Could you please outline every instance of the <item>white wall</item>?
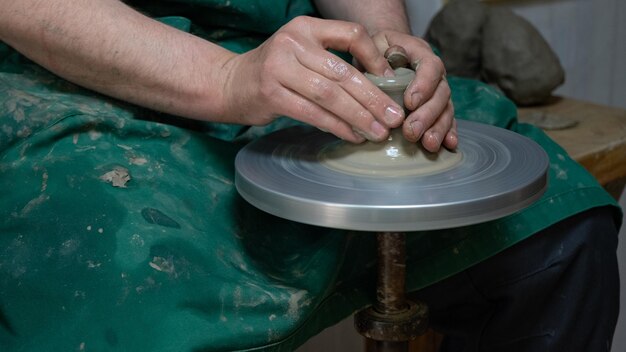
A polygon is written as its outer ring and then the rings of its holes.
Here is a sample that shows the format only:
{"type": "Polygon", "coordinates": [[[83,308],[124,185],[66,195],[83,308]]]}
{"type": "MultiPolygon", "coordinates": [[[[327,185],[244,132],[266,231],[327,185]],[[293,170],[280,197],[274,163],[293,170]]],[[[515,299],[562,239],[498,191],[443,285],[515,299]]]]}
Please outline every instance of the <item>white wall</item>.
{"type": "Polygon", "coordinates": [[[434,16],[441,8],[443,2],[440,0],[407,0],[406,3],[407,10],[411,23],[412,31],[414,35],[422,37],[425,33],[431,20],[434,16]]]}

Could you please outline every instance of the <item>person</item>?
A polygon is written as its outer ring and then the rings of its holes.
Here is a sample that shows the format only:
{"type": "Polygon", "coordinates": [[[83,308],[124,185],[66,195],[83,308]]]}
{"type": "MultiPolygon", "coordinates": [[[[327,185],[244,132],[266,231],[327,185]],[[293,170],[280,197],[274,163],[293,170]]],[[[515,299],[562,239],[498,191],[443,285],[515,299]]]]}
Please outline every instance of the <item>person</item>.
{"type": "Polygon", "coordinates": [[[297,224],[259,212],[239,198],[234,188],[232,162],[237,151],[246,141],[296,123],[306,123],[354,143],[385,140],[391,128],[402,127],[404,136],[431,151],[458,146],[455,116],[509,128],[535,139],[551,155],[550,186],[543,198],[530,208],[500,220],[463,228],[409,234],[407,289],[431,306],[433,327],[445,333],[444,350],[608,350],[616,320],[618,297],[615,250],[620,213],[614,202],[582,168],[538,130],[515,122],[515,107],[493,89],[478,82],[447,76],[443,65],[425,41],[411,35],[403,1],[316,0],[224,1],[47,1],[26,0],[18,2],[4,1],[0,21],[1,138],[0,143],[1,230],[0,241],[0,344],[3,350],[291,350],[316,333],[372,301],[374,236],[297,224]],[[393,75],[382,53],[393,44],[404,47],[418,74],[403,96],[409,114],[367,81],[356,66],[378,75],[393,75]],[[355,59],[354,66],[338,52],[347,52],[355,59]]]}
{"type": "Polygon", "coordinates": [[[353,10],[354,4],[323,1],[317,3],[322,13],[330,17],[345,18],[354,22],[328,21],[304,17],[296,18],[280,29],[260,46],[239,56],[215,44],[180,31],[146,17],[118,0],[88,6],[66,3],[60,4],[50,3],[32,9],[25,3],[3,14],[2,40],[53,72],[71,81],[102,93],[149,108],[183,117],[247,125],[268,124],[278,116],[285,115],[328,131],[346,140],[357,143],[368,139],[378,141],[385,139],[390,128],[402,124],[408,138],[417,141],[424,132],[423,144],[430,150],[437,150],[442,142],[453,149],[456,144],[449,87],[443,78],[445,71],[442,63],[423,40],[410,36],[408,23],[400,1],[383,2],[359,11],[353,10]],[[353,67],[325,49],[332,49],[350,52],[370,72],[380,75],[394,75],[380,51],[394,44],[402,45],[411,57],[420,60],[420,78],[406,92],[407,107],[415,111],[406,120],[402,108],[380,92],[353,67]]]}

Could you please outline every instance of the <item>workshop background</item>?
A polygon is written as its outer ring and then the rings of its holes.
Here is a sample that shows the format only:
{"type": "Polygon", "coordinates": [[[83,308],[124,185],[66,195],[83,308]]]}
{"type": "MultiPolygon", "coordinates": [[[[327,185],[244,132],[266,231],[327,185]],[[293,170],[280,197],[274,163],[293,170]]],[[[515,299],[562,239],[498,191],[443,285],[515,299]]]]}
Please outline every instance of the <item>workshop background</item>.
{"type": "MultiPolygon", "coordinates": [[[[542,35],[557,55],[565,72],[565,82],[553,94],[590,102],[606,106],[626,109],[626,65],[624,59],[626,55],[626,1],[622,0],[488,0],[484,2],[492,6],[509,8],[530,22],[542,35]]],[[[296,352],[329,351],[364,351],[364,340],[354,330],[351,317],[333,327],[328,329],[306,343],[296,352]]],[[[626,226],[623,226],[620,235],[620,243],[618,249],[621,283],[621,305],[620,316],[613,341],[612,352],[626,352],[626,226]]],[[[425,33],[432,18],[444,6],[445,0],[407,0],[407,6],[414,34],[421,36],[425,33]]],[[[620,197],[620,205],[626,210],[626,191],[620,197]]]]}

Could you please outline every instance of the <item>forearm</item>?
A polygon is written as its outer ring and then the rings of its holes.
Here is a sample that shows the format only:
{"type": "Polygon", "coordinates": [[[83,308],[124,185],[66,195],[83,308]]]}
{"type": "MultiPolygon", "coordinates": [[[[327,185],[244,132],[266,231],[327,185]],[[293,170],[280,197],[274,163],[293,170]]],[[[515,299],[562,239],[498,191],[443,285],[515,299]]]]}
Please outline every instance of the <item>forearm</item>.
{"type": "Polygon", "coordinates": [[[222,87],[226,78],[219,68],[234,55],[218,46],[148,18],[116,0],[87,1],[75,0],[22,0],[18,1],[0,0],[3,10],[0,14],[0,39],[49,70],[75,83],[108,95],[153,109],[196,119],[207,119],[208,115],[219,119],[222,114],[222,87]]]}
{"type": "Polygon", "coordinates": [[[410,27],[406,11],[404,0],[314,0],[320,13],[326,18],[339,19],[359,23],[365,26],[369,33],[373,35],[383,30],[392,30],[404,33],[410,33],[410,27]]]}

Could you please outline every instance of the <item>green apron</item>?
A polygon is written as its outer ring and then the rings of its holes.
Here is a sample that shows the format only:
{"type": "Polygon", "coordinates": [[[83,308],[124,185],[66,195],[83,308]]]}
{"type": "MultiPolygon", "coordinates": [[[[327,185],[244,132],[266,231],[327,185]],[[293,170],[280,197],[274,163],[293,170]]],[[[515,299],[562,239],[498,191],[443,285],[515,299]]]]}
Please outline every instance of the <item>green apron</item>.
{"type": "MultiPolygon", "coordinates": [[[[373,301],[374,296],[375,236],[298,224],[263,213],[240,199],[233,185],[233,160],[243,141],[292,124],[286,117],[262,128],[190,121],[150,111],[90,92],[58,78],[0,42],[0,351],[290,351],[315,334],[373,301]]],[[[449,77],[458,117],[511,129],[537,141],[550,155],[549,187],[545,195],[528,209],[496,221],[452,230],[412,233],[408,237],[408,288],[414,291],[458,272],[579,211],[615,203],[594,179],[539,129],[516,122],[516,107],[491,87],[475,81],[449,77]]],[[[152,16],[175,15],[161,20],[180,29],[190,31],[238,52],[249,50],[294,16],[315,11],[308,1],[190,1],[133,4],[152,16]]]]}

